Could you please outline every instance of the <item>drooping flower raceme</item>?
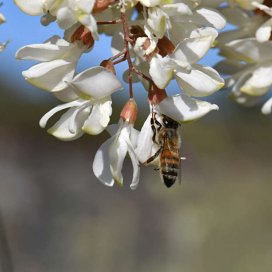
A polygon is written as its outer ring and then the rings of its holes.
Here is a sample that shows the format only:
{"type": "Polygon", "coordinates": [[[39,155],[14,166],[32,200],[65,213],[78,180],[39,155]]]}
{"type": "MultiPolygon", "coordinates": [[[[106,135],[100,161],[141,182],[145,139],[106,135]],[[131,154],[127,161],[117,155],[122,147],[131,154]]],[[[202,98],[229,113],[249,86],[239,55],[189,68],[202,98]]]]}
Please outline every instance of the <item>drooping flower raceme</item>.
{"type": "Polygon", "coordinates": [[[95,135],[107,129],[112,135],[97,151],[93,164],[94,175],[105,185],[111,186],[115,183],[121,185],[126,184],[123,172],[123,164],[126,156],[130,156],[133,172],[130,187],[135,190],[140,180],[140,164],[159,147],[152,136],[155,132],[150,123],[150,114],[139,133],[134,127],[137,115],[137,107],[134,95],[134,82],[141,81],[145,93],[147,90],[147,103],[158,116],[163,115],[179,123],[195,120],[218,108],[217,106],[193,97],[207,97],[218,90],[225,84],[222,78],[213,67],[203,66],[198,63],[217,42],[218,30],[223,28],[227,22],[215,5],[211,7],[209,1],[181,0],[177,1],[145,0],[133,1],[95,0],[31,0],[27,1],[15,0],[16,4],[27,14],[42,16],[41,21],[45,26],[54,21],[64,30],[64,37],[54,36],[43,43],[28,45],[18,50],[16,58],[33,60],[41,62],[23,72],[23,76],[31,84],[54,94],[62,103],[45,114],[40,121],[41,127],[45,127],[51,117],[61,111],[65,111],[56,123],[47,131],[54,136],[65,141],[77,139],[84,133],[95,135]],[[112,56],[102,56],[101,63],[82,72],[76,73],[78,61],[83,53],[89,53],[90,49],[97,46],[100,33],[104,33],[112,37],[112,56]],[[120,62],[126,62],[128,68],[123,74],[123,79],[128,83],[129,99],[123,108],[118,125],[108,126],[113,109],[111,95],[123,87],[117,76],[119,72],[114,69],[120,62]],[[176,81],[180,89],[175,95],[169,97],[167,88],[172,79],[176,81]]]}

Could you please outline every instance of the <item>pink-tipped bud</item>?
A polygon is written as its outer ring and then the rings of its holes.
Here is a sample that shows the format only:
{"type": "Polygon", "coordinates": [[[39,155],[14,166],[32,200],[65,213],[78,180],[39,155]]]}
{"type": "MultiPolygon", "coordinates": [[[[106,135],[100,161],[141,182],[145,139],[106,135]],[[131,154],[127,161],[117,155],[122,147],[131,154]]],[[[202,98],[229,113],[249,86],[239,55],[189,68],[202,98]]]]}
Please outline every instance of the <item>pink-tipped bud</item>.
{"type": "Polygon", "coordinates": [[[80,25],[72,35],[71,38],[71,42],[74,42],[78,40],[82,41],[82,43],[90,48],[94,45],[94,40],[92,35],[88,28],[82,25],[80,25]]]}
{"type": "Polygon", "coordinates": [[[158,104],[167,97],[167,93],[166,93],[165,89],[160,89],[153,83],[151,83],[150,86],[148,93],[148,98],[151,105],[156,105],[158,104]]]}
{"type": "Polygon", "coordinates": [[[134,99],[132,98],[130,98],[123,108],[121,113],[120,116],[123,120],[123,121],[127,122],[131,124],[134,124],[137,118],[138,108],[137,110],[137,105],[134,99]]]}

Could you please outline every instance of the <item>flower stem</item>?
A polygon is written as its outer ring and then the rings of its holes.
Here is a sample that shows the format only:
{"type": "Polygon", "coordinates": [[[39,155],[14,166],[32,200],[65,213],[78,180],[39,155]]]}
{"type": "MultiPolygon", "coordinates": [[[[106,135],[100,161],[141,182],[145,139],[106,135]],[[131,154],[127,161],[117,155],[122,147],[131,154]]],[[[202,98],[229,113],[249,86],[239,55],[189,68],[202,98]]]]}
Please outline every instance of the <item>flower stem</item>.
{"type": "Polygon", "coordinates": [[[125,8],[124,5],[123,5],[120,11],[120,18],[122,22],[123,27],[124,39],[124,48],[126,51],[126,52],[125,56],[128,64],[129,74],[128,73],[129,90],[130,98],[133,98],[133,90],[132,81],[133,65],[130,54],[129,49],[129,42],[133,42],[132,41],[129,36],[129,30],[126,16],[125,12],[125,8]]]}
{"type": "Polygon", "coordinates": [[[123,22],[119,19],[115,20],[107,21],[99,21],[98,20],[97,25],[102,25],[113,24],[117,24],[123,22]]]}

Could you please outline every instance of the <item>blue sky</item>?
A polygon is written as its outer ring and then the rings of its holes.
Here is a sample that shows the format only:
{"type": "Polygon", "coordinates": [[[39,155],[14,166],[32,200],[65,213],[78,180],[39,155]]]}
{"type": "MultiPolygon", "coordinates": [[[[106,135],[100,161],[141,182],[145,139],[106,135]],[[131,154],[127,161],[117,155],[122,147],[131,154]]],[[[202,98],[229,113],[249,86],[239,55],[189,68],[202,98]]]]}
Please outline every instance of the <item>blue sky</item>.
{"type": "MultiPolygon", "coordinates": [[[[53,35],[63,35],[63,31],[54,23],[50,24],[49,26],[45,27],[40,24],[40,18],[37,16],[30,16],[24,13],[14,4],[12,0],[4,0],[0,12],[3,13],[6,18],[7,22],[0,26],[0,41],[10,40],[10,42],[5,50],[0,55],[0,62],[1,60],[0,70],[1,78],[8,84],[14,86],[14,90],[20,92],[22,98],[40,100],[50,98],[50,95],[29,85],[23,78],[21,74],[22,71],[27,69],[34,64],[33,62],[16,60],[15,55],[16,51],[21,47],[28,44],[41,43],[53,35]]],[[[91,66],[98,65],[104,57],[100,54],[107,52],[105,58],[110,56],[110,39],[102,36],[92,52],[89,54],[85,54],[84,58],[81,60],[78,66],[78,70],[81,71],[91,66]]],[[[210,65],[214,64],[218,59],[213,50],[200,62],[210,65]]],[[[145,91],[141,92],[145,95],[145,91]]],[[[120,67],[125,68],[125,65],[120,67]]]]}

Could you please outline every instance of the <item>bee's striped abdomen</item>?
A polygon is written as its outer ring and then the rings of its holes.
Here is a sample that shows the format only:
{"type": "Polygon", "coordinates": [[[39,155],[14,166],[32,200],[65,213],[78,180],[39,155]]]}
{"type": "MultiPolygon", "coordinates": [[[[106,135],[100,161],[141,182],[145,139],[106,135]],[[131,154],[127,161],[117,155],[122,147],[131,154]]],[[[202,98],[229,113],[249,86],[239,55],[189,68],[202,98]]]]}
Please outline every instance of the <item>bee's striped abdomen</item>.
{"type": "Polygon", "coordinates": [[[179,153],[176,151],[171,151],[168,149],[164,149],[161,154],[160,163],[160,170],[163,180],[165,184],[168,188],[172,186],[175,182],[178,175],[179,165],[179,153]]]}

